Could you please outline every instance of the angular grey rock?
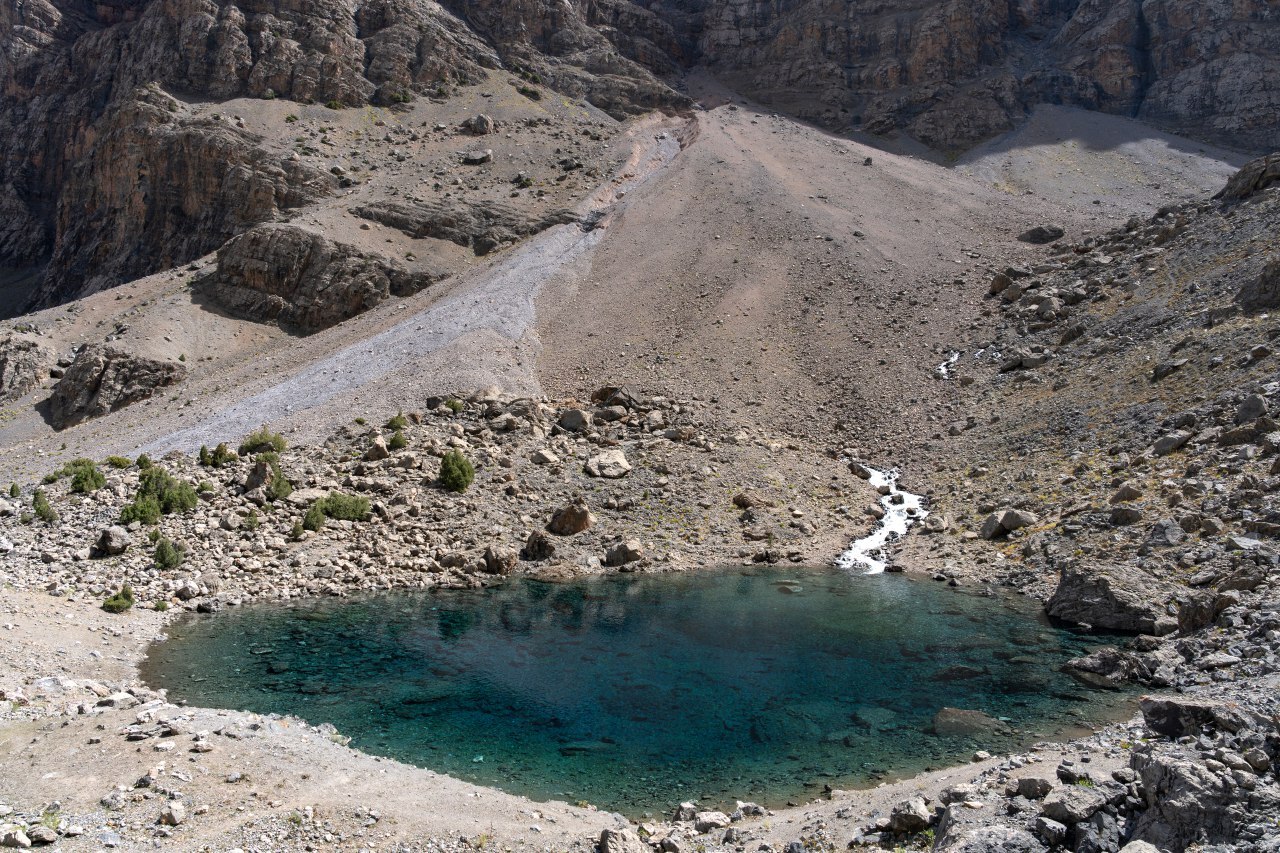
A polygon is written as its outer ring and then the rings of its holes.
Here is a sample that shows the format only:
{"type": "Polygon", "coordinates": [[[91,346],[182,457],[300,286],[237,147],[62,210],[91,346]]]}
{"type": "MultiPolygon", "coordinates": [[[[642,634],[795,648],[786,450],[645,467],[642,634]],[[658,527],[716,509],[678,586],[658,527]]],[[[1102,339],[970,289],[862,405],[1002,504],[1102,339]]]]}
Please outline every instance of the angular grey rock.
{"type": "Polygon", "coordinates": [[[651,849],[639,836],[635,831],[628,827],[619,829],[607,828],[601,831],[598,842],[598,853],[652,853],[651,849]]]}
{"type": "Polygon", "coordinates": [[[1103,629],[1161,636],[1177,629],[1177,620],[1167,614],[1166,605],[1178,596],[1179,588],[1170,583],[1156,579],[1139,569],[1122,565],[1100,566],[1077,566],[1063,568],[1059,584],[1046,604],[1046,612],[1053,618],[1103,629]]]}
{"type": "Polygon", "coordinates": [[[1275,184],[1280,184],[1280,153],[1270,153],[1247,163],[1234,174],[1216,197],[1228,200],[1242,200],[1275,184]]]}
{"type": "Polygon", "coordinates": [[[699,811],[694,818],[694,827],[696,832],[701,833],[706,833],[718,829],[722,829],[728,827],[731,822],[730,818],[722,812],[716,811],[699,811]]]}
{"type": "Polygon", "coordinates": [[[1002,508],[991,513],[985,520],[979,534],[984,539],[991,540],[1036,523],[1038,519],[1037,515],[1028,511],[1011,508],[1002,508]]]}
{"type": "Polygon", "coordinates": [[[1036,776],[1020,777],[1017,781],[1017,791],[1019,795],[1029,799],[1040,799],[1048,795],[1054,787],[1054,781],[1048,778],[1036,776]]]}
{"type": "Polygon", "coordinates": [[[101,344],[90,344],[81,349],[66,373],[54,388],[50,401],[50,418],[55,428],[62,429],[90,418],[101,416],[153,395],[157,390],[174,384],[185,378],[187,371],[181,363],[164,361],[138,356],[117,348],[101,344]]]}
{"type": "Polygon", "coordinates": [[[1164,456],[1172,453],[1179,449],[1189,441],[1191,437],[1191,433],[1181,430],[1167,434],[1155,442],[1152,447],[1152,452],[1157,456],[1164,456]]]}
{"type": "Polygon", "coordinates": [[[1268,725],[1267,720],[1256,712],[1232,702],[1191,696],[1173,695],[1142,696],[1140,707],[1147,727],[1158,734],[1173,738],[1188,736],[1199,736],[1204,728],[1209,728],[1234,733],[1268,725]]]}
{"type": "Polygon", "coordinates": [[[132,538],[126,529],[117,525],[112,525],[101,530],[95,544],[95,548],[98,554],[104,556],[113,556],[121,554],[132,545],[132,538]]]}
{"type": "Polygon", "coordinates": [[[489,135],[497,131],[498,124],[494,119],[486,114],[480,113],[461,122],[461,129],[468,133],[477,136],[489,135]]]}
{"type": "Polygon", "coordinates": [[[923,799],[918,796],[898,803],[892,809],[889,819],[890,830],[896,833],[905,834],[912,834],[921,832],[929,827],[932,816],[923,799]]]}
{"type": "Polygon", "coordinates": [[[590,412],[574,408],[569,408],[561,412],[557,422],[561,428],[573,432],[580,432],[588,430],[592,424],[592,416],[590,412]]]}
{"type": "Polygon", "coordinates": [[[520,553],[520,559],[533,562],[547,560],[555,554],[555,544],[541,531],[533,531],[529,536],[520,553]]]}
{"type": "Polygon", "coordinates": [[[617,448],[612,448],[590,458],[584,465],[584,472],[591,476],[607,479],[619,479],[627,475],[632,469],[622,450],[617,448]]]}
{"type": "Polygon", "coordinates": [[[1042,814],[1069,827],[1090,817],[1107,803],[1107,797],[1096,788],[1077,785],[1066,785],[1054,790],[1044,798],[1041,807],[1042,814]]]}
{"type": "Polygon", "coordinates": [[[617,543],[608,549],[605,556],[605,565],[613,567],[623,566],[642,559],[645,552],[639,539],[631,538],[617,543]]]}
{"type": "Polygon", "coordinates": [[[485,570],[491,574],[506,575],[514,571],[518,564],[519,556],[514,549],[492,546],[487,546],[484,556],[485,570]]]}
{"type": "Polygon", "coordinates": [[[1049,224],[1036,226],[1020,234],[1018,239],[1024,242],[1039,245],[1051,243],[1063,237],[1066,231],[1059,225],[1049,224]]]}
{"type": "Polygon", "coordinates": [[[34,336],[17,333],[12,333],[0,339],[0,403],[15,400],[24,396],[39,386],[48,375],[48,369],[56,362],[56,354],[54,350],[34,336]]]}
{"type": "Polygon", "coordinates": [[[1232,789],[1204,764],[1153,752],[1135,751],[1130,763],[1140,778],[1146,808],[1138,813],[1132,832],[1132,838],[1147,842],[1162,850],[1181,851],[1196,842],[1215,844],[1234,839],[1236,830],[1231,804],[1233,797],[1232,789]]]}

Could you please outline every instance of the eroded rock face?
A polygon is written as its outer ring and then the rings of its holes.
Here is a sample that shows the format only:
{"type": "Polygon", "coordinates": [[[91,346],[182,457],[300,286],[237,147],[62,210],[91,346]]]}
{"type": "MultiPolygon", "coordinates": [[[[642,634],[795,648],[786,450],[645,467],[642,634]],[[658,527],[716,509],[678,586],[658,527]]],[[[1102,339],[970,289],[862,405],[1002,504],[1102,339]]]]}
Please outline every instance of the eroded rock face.
{"type": "Polygon", "coordinates": [[[1128,0],[1110,4],[1093,0],[896,0],[800,0],[769,4],[745,0],[712,0],[703,8],[697,56],[725,81],[765,103],[832,126],[860,125],[876,133],[902,128],[928,144],[943,148],[963,147],[1011,127],[1029,105],[1042,102],[1063,103],[1136,117],[1191,134],[1257,149],[1272,147],[1280,111],[1280,18],[1267,0],[1128,0]]]}
{"type": "Polygon", "coordinates": [[[505,244],[533,235],[553,226],[579,221],[577,215],[567,210],[554,211],[539,218],[530,217],[511,207],[498,202],[486,201],[468,202],[457,199],[440,199],[407,203],[392,201],[373,202],[351,209],[354,215],[397,229],[414,238],[431,238],[445,240],[473,250],[476,255],[485,255],[505,244]]]}
{"type": "Polygon", "coordinates": [[[273,224],[259,226],[227,242],[218,252],[217,269],[198,283],[198,292],[229,313],[260,322],[278,322],[281,326],[309,333],[329,327],[369,309],[392,296],[410,296],[444,277],[444,273],[403,268],[384,256],[371,255],[293,225],[273,224]]]}
{"type": "MultiPolygon", "coordinates": [[[[26,308],[42,307],[195,258],[279,210],[310,199],[332,179],[266,153],[252,136],[224,120],[198,119],[165,91],[200,100],[271,96],[318,103],[394,103],[413,91],[433,90],[438,84],[475,82],[502,63],[493,46],[457,16],[438,6],[397,0],[310,0],[281,4],[195,0],[150,0],[124,5],[87,5],[67,0],[37,0],[0,8],[0,209],[0,265],[22,268],[49,266],[26,308]]],[[[595,53],[581,56],[566,48],[565,57],[593,63],[594,70],[565,69],[561,76],[601,77],[602,83],[576,86],[586,94],[598,93],[621,115],[684,100],[637,65],[621,57],[605,38],[578,20],[578,27],[591,35],[595,53]],[[632,87],[639,101],[627,100],[632,87]]],[[[520,9],[500,10],[504,21],[517,21],[520,9]]],[[[550,4],[537,15],[555,23],[550,4]]]]}
{"type": "Polygon", "coordinates": [[[1096,567],[1071,567],[1064,569],[1057,589],[1046,604],[1046,612],[1054,618],[1108,630],[1157,635],[1171,633],[1178,628],[1177,619],[1168,614],[1167,605],[1177,597],[1179,589],[1172,584],[1158,580],[1136,568],[1127,566],[1100,566],[1096,567]]]}
{"type": "Polygon", "coordinates": [[[159,389],[180,382],[186,375],[186,369],[182,364],[141,357],[116,348],[100,344],[84,346],[56,386],[50,399],[50,417],[56,429],[62,429],[90,418],[97,417],[149,397],[159,389]]]}
{"type": "Polygon", "coordinates": [[[47,375],[48,368],[55,362],[56,354],[52,349],[33,336],[14,333],[0,339],[0,402],[15,400],[34,390],[47,375]]]}

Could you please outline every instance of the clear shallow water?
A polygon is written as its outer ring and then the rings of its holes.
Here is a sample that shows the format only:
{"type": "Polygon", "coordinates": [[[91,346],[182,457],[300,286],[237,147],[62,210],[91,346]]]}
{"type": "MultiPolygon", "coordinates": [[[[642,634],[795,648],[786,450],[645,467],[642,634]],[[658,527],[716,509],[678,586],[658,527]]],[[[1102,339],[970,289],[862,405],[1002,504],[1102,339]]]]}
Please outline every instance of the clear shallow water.
{"type": "Polygon", "coordinates": [[[213,616],[186,616],[170,629],[171,640],[154,646],[142,670],[148,683],[192,704],[298,715],[315,724],[331,721],[357,748],[538,799],[583,800],[634,816],[705,795],[721,806],[739,797],[773,805],[819,792],[822,786],[849,787],[967,759],[974,749],[1008,749],[1113,711],[1125,697],[1087,690],[1055,669],[1099,642],[1048,626],[1030,601],[978,597],[896,575],[855,576],[834,570],[755,571],[602,578],[560,585],[520,580],[486,592],[399,593],[350,599],[242,607],[213,616]],[[931,718],[943,706],[980,710],[1009,720],[1015,732],[1005,737],[942,738],[929,733],[931,718]]]}

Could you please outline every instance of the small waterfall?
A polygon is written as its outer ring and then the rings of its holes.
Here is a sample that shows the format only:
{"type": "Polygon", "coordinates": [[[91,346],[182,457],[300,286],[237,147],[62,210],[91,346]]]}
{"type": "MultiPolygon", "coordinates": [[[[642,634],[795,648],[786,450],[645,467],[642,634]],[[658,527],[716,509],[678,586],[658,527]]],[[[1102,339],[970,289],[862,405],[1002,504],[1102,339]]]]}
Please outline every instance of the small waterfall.
{"type": "Polygon", "coordinates": [[[952,350],[945,361],[935,368],[935,372],[941,379],[951,379],[951,369],[961,358],[962,352],[952,350]]]}
{"type": "Polygon", "coordinates": [[[864,466],[869,473],[868,483],[878,489],[888,488],[879,501],[885,513],[875,530],[867,536],[853,542],[836,560],[837,567],[848,570],[860,567],[865,568],[865,574],[879,574],[885,571],[889,563],[888,545],[901,539],[912,525],[928,516],[922,496],[902,491],[896,486],[899,474],[896,470],[886,472],[864,466]]]}

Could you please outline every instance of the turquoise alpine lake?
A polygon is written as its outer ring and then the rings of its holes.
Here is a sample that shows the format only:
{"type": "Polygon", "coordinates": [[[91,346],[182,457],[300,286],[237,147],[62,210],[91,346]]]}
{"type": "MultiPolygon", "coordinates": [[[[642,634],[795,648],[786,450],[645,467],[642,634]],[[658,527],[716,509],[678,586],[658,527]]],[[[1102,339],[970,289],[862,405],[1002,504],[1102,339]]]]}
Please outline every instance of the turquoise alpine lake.
{"type": "Polygon", "coordinates": [[[731,806],[736,798],[774,805],[816,795],[826,786],[850,788],[967,759],[977,749],[1000,751],[1075,732],[1082,722],[1114,717],[1130,697],[1086,688],[1059,670],[1065,662],[1108,641],[1052,627],[1034,602],[1007,595],[980,595],[898,575],[854,575],[835,570],[762,569],[636,576],[618,575],[555,584],[518,578],[486,591],[405,592],[236,607],[213,616],[187,615],[172,623],[167,641],[154,644],[142,669],[147,683],[193,705],[299,716],[312,724],[331,723],[359,749],[541,800],[584,801],[635,817],[666,812],[682,800],[706,798],[706,805],[731,806]],[[945,707],[981,711],[1002,722],[994,729],[938,735],[933,717],[945,707]]]}

